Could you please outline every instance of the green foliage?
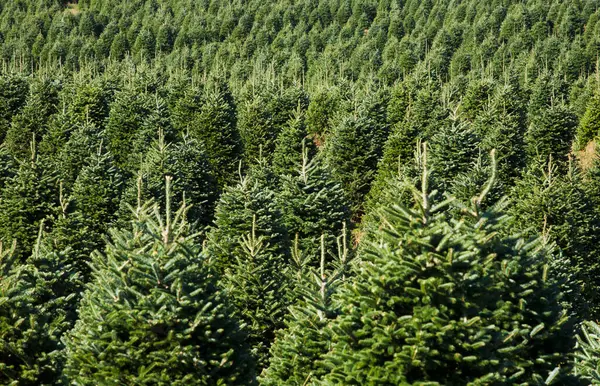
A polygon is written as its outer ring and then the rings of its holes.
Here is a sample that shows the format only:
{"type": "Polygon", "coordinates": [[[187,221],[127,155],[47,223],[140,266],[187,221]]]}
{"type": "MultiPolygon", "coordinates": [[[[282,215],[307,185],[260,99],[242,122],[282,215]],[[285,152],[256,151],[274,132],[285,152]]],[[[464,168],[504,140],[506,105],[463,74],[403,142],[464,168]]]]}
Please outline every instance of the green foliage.
{"type": "Polygon", "coordinates": [[[75,320],[75,306],[78,299],[76,295],[80,278],[73,272],[72,267],[62,256],[44,248],[39,239],[34,251],[26,263],[19,263],[14,254],[15,244],[9,249],[0,248],[0,330],[0,337],[3,344],[0,350],[3,359],[0,365],[0,379],[4,384],[20,385],[57,384],[62,375],[63,359],[61,351],[63,349],[62,336],[72,327],[75,320]]]}
{"type": "Polygon", "coordinates": [[[375,169],[383,153],[383,146],[389,133],[386,115],[387,96],[380,93],[375,93],[361,103],[353,114],[344,116],[336,126],[327,142],[324,150],[326,163],[336,178],[340,181],[350,200],[355,215],[360,215],[362,211],[362,201],[369,190],[375,176],[375,169]]]}
{"type": "Polygon", "coordinates": [[[239,121],[238,126],[244,147],[245,161],[249,164],[254,163],[257,154],[261,153],[267,160],[271,160],[272,154],[275,148],[277,137],[294,112],[298,110],[306,110],[308,102],[305,92],[301,89],[293,88],[286,89],[281,92],[273,87],[269,87],[265,85],[258,85],[255,90],[254,85],[250,85],[244,94],[238,114],[239,121]]]}
{"type": "Polygon", "coordinates": [[[326,251],[335,250],[337,236],[344,231],[350,223],[350,203],[341,187],[318,158],[309,159],[308,150],[304,148],[302,158],[296,167],[294,175],[286,175],[282,177],[280,190],[277,195],[276,199],[281,209],[283,222],[291,237],[296,237],[300,250],[316,265],[317,258],[319,251],[319,240],[323,234],[326,239],[326,251]]]}
{"type": "Polygon", "coordinates": [[[23,261],[26,255],[31,251],[37,236],[40,222],[57,214],[59,195],[55,176],[53,172],[47,169],[43,160],[37,158],[21,162],[17,173],[7,181],[5,186],[0,193],[0,239],[7,243],[13,240],[17,240],[17,247],[14,255],[17,260],[23,261]]]}
{"type": "Polygon", "coordinates": [[[561,295],[557,285],[547,278],[546,263],[547,252],[538,241],[525,242],[517,238],[500,236],[498,232],[507,218],[492,211],[480,213],[476,205],[472,213],[453,217],[444,210],[448,202],[441,202],[429,193],[425,184],[421,192],[416,191],[414,208],[392,206],[382,212],[383,225],[359,257],[361,264],[354,265],[355,277],[341,287],[337,301],[340,307],[340,314],[329,327],[332,346],[322,361],[328,373],[318,381],[327,384],[370,383],[399,384],[403,383],[460,384],[474,383],[501,384],[520,382],[539,384],[553,381],[563,385],[568,379],[569,365],[566,357],[574,343],[571,337],[569,319],[559,305],[561,295]]]}
{"type": "Polygon", "coordinates": [[[584,378],[594,385],[600,384],[600,371],[599,367],[600,363],[600,327],[595,321],[586,321],[581,328],[581,334],[577,337],[578,343],[575,360],[575,369],[576,373],[584,378]]]}
{"type": "Polygon", "coordinates": [[[305,121],[305,117],[302,111],[297,111],[280,133],[277,138],[272,163],[274,174],[281,176],[294,174],[298,166],[302,161],[304,149],[306,149],[312,157],[315,153],[314,143],[307,139],[308,134],[305,121]]]}
{"type": "Polygon", "coordinates": [[[163,135],[159,133],[159,137],[152,145],[146,154],[138,175],[137,180],[132,178],[125,192],[121,206],[121,219],[129,219],[129,206],[138,206],[145,201],[153,199],[157,202],[165,202],[165,176],[171,176],[174,180],[173,197],[170,210],[174,210],[183,203],[191,206],[188,212],[190,222],[203,226],[208,225],[213,213],[218,190],[212,169],[202,148],[193,140],[185,138],[183,142],[171,144],[166,143],[163,135]]]}
{"type": "Polygon", "coordinates": [[[79,384],[96,384],[110,379],[116,382],[143,384],[169,383],[174,385],[185,384],[252,384],[252,365],[244,343],[244,336],[237,322],[229,316],[230,310],[224,293],[216,286],[214,274],[206,257],[201,254],[185,220],[185,207],[173,215],[168,209],[165,218],[159,214],[157,206],[144,206],[136,210],[136,216],[130,229],[113,229],[104,254],[95,254],[92,265],[95,279],[88,285],[80,306],[78,322],[65,341],[67,358],[65,373],[68,379],[79,384]]]}
{"type": "Polygon", "coordinates": [[[215,171],[218,184],[222,188],[229,184],[233,183],[242,154],[242,146],[239,134],[236,128],[236,107],[232,96],[226,84],[218,82],[206,84],[203,90],[190,90],[177,103],[173,112],[175,126],[181,131],[185,131],[192,138],[202,145],[211,164],[215,171]]]}
{"type": "Polygon", "coordinates": [[[600,93],[596,92],[589,101],[586,108],[585,113],[582,118],[577,133],[577,142],[579,148],[583,148],[590,141],[595,139],[600,132],[600,93]]]}
{"type": "Polygon", "coordinates": [[[143,119],[150,114],[151,106],[149,99],[146,95],[140,95],[133,90],[125,90],[115,94],[115,99],[111,105],[109,114],[106,125],[106,137],[108,146],[115,159],[115,165],[127,171],[132,172],[138,167],[141,155],[133,152],[133,139],[140,130],[142,126],[143,119]]]}
{"type": "Polygon", "coordinates": [[[558,105],[550,107],[531,119],[531,123],[525,135],[525,150],[529,159],[535,159],[539,158],[546,159],[551,155],[554,160],[558,163],[566,163],[571,147],[577,126],[577,118],[571,110],[564,106],[558,105]]]}
{"type": "Polygon", "coordinates": [[[283,321],[290,298],[290,284],[286,268],[286,256],[279,253],[277,244],[273,247],[266,243],[264,236],[256,236],[256,215],[252,221],[252,231],[246,235],[241,235],[238,240],[239,246],[229,257],[230,263],[223,276],[221,282],[228,295],[233,299],[231,302],[240,320],[248,326],[248,342],[252,347],[252,352],[260,369],[265,367],[268,356],[268,351],[274,338],[275,331],[283,326],[283,321]]]}
{"type": "MultiPolygon", "coordinates": [[[[296,263],[297,275],[295,290],[298,300],[289,310],[289,314],[285,320],[285,328],[278,331],[276,339],[270,350],[271,355],[269,366],[262,374],[260,380],[262,385],[304,385],[326,373],[324,369],[319,366],[319,361],[328,350],[329,346],[329,337],[326,327],[336,316],[337,307],[334,303],[333,298],[339,287],[344,282],[347,265],[347,252],[344,248],[336,267],[326,270],[324,236],[321,245],[321,255],[320,270],[308,268],[299,261],[296,263]]],[[[302,258],[296,255],[298,261],[302,258]]]]}
{"type": "Polygon", "coordinates": [[[508,210],[512,217],[508,226],[509,232],[520,231],[526,237],[533,237],[537,234],[543,234],[549,242],[554,242],[572,260],[568,266],[564,267],[572,276],[570,284],[579,290],[568,298],[580,318],[598,314],[596,284],[599,265],[596,258],[598,243],[598,220],[595,200],[583,181],[582,172],[573,164],[568,166],[566,172],[561,173],[552,160],[546,164],[539,163],[531,167],[521,180],[517,182],[511,193],[511,204],[508,210]]]}
{"type": "Polygon", "coordinates": [[[264,180],[251,174],[242,178],[238,184],[225,189],[216,206],[215,212],[214,227],[208,234],[207,249],[210,255],[215,261],[215,265],[219,272],[223,272],[229,267],[236,262],[235,256],[244,256],[243,248],[240,243],[241,237],[254,232],[255,236],[264,238],[263,242],[274,250],[275,255],[289,256],[289,242],[287,230],[284,225],[281,212],[275,201],[275,193],[264,180]]]}

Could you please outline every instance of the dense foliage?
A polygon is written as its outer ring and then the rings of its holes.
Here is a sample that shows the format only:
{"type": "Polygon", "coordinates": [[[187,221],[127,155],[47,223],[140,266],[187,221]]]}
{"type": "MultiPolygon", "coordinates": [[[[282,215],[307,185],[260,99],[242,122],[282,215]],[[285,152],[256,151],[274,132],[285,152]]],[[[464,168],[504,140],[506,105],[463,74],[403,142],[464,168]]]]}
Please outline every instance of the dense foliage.
{"type": "Polygon", "coordinates": [[[600,291],[600,162],[596,154],[600,127],[600,1],[432,0],[247,0],[19,0],[0,3],[0,384],[295,384],[600,384],[600,291]]]}

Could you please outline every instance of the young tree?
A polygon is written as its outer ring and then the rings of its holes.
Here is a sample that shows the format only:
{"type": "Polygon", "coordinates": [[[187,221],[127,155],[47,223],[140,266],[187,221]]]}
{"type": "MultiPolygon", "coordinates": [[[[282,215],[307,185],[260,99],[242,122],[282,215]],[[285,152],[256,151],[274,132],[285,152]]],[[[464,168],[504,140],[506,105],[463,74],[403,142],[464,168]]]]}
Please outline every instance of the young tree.
{"type": "Polygon", "coordinates": [[[525,135],[525,150],[529,160],[535,162],[538,158],[547,159],[550,155],[558,165],[565,165],[568,159],[577,126],[577,117],[567,106],[561,105],[553,105],[531,117],[531,123],[525,135]]]}
{"type": "Polygon", "coordinates": [[[383,91],[369,96],[359,105],[354,113],[343,117],[333,131],[325,146],[324,155],[327,165],[341,183],[351,202],[354,215],[358,216],[362,215],[362,206],[364,197],[368,193],[374,178],[377,165],[383,153],[383,146],[388,136],[389,129],[386,116],[387,96],[383,91]]]}
{"type": "Polygon", "coordinates": [[[428,189],[426,167],[421,190],[413,189],[415,199],[414,208],[392,206],[382,211],[381,228],[371,238],[360,257],[361,264],[354,265],[355,277],[341,287],[337,302],[341,311],[329,329],[332,346],[322,362],[327,373],[316,381],[331,384],[365,383],[400,384],[407,383],[458,384],[479,383],[494,384],[567,382],[570,367],[567,357],[573,346],[572,328],[569,319],[559,303],[561,296],[557,283],[547,276],[546,266],[547,252],[539,241],[525,242],[517,238],[499,236],[498,231],[503,228],[504,217],[493,209],[483,212],[477,205],[481,197],[454,218],[446,209],[452,199],[440,202],[428,189]]]}
{"type": "Polygon", "coordinates": [[[335,251],[336,238],[350,223],[351,214],[350,209],[350,203],[339,183],[337,183],[319,158],[309,159],[308,149],[304,148],[302,152],[302,158],[296,167],[294,175],[284,175],[281,179],[281,187],[276,196],[277,202],[281,210],[283,223],[291,237],[297,237],[300,250],[313,261],[316,267],[319,247],[318,239],[324,234],[326,238],[326,251],[335,251]]]}
{"type": "Polygon", "coordinates": [[[346,246],[343,244],[336,266],[326,269],[325,237],[321,237],[321,260],[319,269],[309,269],[305,266],[294,267],[297,271],[298,278],[294,287],[298,300],[289,308],[289,313],[285,319],[285,327],[277,332],[275,341],[271,347],[269,365],[261,375],[260,382],[264,385],[302,385],[311,384],[313,379],[318,379],[326,373],[325,369],[319,366],[319,362],[328,351],[330,337],[327,332],[327,326],[335,318],[337,311],[333,298],[341,284],[345,281],[348,259],[346,246]]]}
{"type": "Polygon", "coordinates": [[[288,233],[283,223],[281,211],[275,200],[275,193],[270,186],[267,179],[262,176],[262,171],[256,171],[256,165],[249,175],[242,178],[237,185],[226,188],[216,205],[214,222],[214,226],[208,234],[207,249],[211,257],[216,260],[215,265],[219,272],[223,272],[235,262],[234,256],[242,256],[244,252],[240,243],[241,237],[249,234],[254,230],[256,237],[264,237],[264,243],[269,245],[277,254],[285,257],[289,256],[289,244],[288,233]]]}
{"type": "Polygon", "coordinates": [[[19,261],[24,261],[25,257],[30,253],[37,237],[40,222],[55,215],[58,208],[58,187],[54,173],[45,166],[45,162],[35,156],[31,160],[21,162],[17,173],[5,182],[6,184],[0,193],[0,239],[6,243],[16,239],[17,245],[15,256],[19,261]]]}
{"type": "Polygon", "coordinates": [[[586,319],[590,316],[597,316],[599,311],[596,289],[600,265],[596,257],[599,242],[598,238],[600,223],[597,215],[596,202],[588,190],[582,173],[574,163],[569,163],[563,172],[556,167],[552,157],[549,162],[539,162],[528,169],[522,179],[517,182],[510,195],[510,204],[508,211],[512,219],[508,225],[509,232],[519,231],[527,238],[543,233],[549,242],[554,242],[572,262],[565,268],[572,276],[570,284],[578,290],[568,295],[566,300],[572,303],[575,312],[580,319],[586,319]]]}
{"type": "Polygon", "coordinates": [[[133,177],[124,193],[120,214],[121,220],[129,218],[128,205],[134,206],[153,198],[157,202],[165,202],[165,176],[173,176],[175,183],[171,205],[173,210],[183,203],[191,206],[188,212],[190,222],[200,226],[205,226],[209,224],[212,218],[218,194],[218,190],[212,169],[202,148],[196,141],[186,138],[180,143],[166,143],[164,135],[159,132],[159,137],[145,155],[143,163],[139,171],[138,178],[133,177]]]}
{"type": "Polygon", "coordinates": [[[600,134],[600,92],[596,91],[589,100],[584,114],[581,120],[577,133],[577,144],[579,148],[585,147],[589,141],[593,140],[600,134]]]}
{"type": "Polygon", "coordinates": [[[176,214],[171,214],[167,182],[166,216],[160,215],[157,205],[138,207],[130,229],[113,229],[104,254],[95,254],[92,263],[94,279],[87,287],[80,306],[78,322],[65,341],[67,358],[65,373],[69,381],[90,385],[108,381],[127,383],[166,383],[174,385],[203,384],[252,384],[254,379],[252,362],[244,345],[245,337],[236,321],[231,318],[225,295],[216,285],[214,274],[208,261],[201,253],[185,219],[185,207],[181,208],[176,214]]]}
{"type": "Polygon", "coordinates": [[[278,136],[276,142],[272,164],[274,173],[278,176],[290,175],[294,174],[297,170],[298,165],[302,162],[304,147],[308,150],[311,157],[315,154],[315,149],[312,142],[306,139],[308,135],[305,120],[305,115],[301,110],[297,110],[295,114],[286,125],[278,136]]]}
{"type": "Polygon", "coordinates": [[[195,89],[187,92],[177,102],[173,112],[173,118],[175,127],[203,145],[207,156],[216,173],[217,179],[220,189],[234,182],[238,164],[242,157],[243,150],[240,136],[237,130],[236,107],[232,95],[225,83],[218,81],[209,82],[200,90],[195,89]]]}
{"type": "Polygon", "coordinates": [[[268,350],[274,339],[275,331],[284,326],[283,322],[290,300],[290,282],[287,268],[286,256],[279,253],[277,245],[272,246],[267,243],[265,236],[257,236],[257,229],[256,214],[252,220],[252,229],[250,233],[242,236],[238,239],[239,247],[234,253],[229,256],[230,263],[220,282],[230,297],[237,317],[248,326],[248,342],[252,347],[252,353],[255,358],[259,369],[263,369],[267,363],[268,350]]]}
{"type": "Polygon", "coordinates": [[[594,385],[600,384],[600,327],[596,321],[587,321],[582,325],[580,334],[577,338],[578,342],[578,347],[575,353],[575,374],[580,376],[590,383],[594,385]]]}

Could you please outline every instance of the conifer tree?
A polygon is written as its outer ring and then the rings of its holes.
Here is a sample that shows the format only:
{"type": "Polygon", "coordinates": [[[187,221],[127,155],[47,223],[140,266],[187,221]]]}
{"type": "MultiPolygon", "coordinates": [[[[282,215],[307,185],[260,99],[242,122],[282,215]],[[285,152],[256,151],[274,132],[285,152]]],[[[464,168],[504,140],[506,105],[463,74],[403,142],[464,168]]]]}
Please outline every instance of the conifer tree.
{"type": "Polygon", "coordinates": [[[110,112],[107,120],[105,133],[108,147],[115,159],[115,165],[120,168],[132,173],[139,167],[139,155],[133,153],[134,143],[133,138],[135,138],[142,125],[144,118],[150,114],[152,104],[147,95],[138,93],[134,90],[124,90],[115,94],[115,98],[113,102],[110,106],[110,112]]]}
{"type": "MultiPolygon", "coordinates": [[[[337,311],[333,298],[339,287],[344,282],[348,263],[348,252],[346,244],[343,240],[335,266],[327,268],[325,240],[324,234],[321,240],[321,256],[319,270],[298,264],[293,268],[297,270],[297,278],[295,288],[297,302],[290,307],[289,313],[285,319],[285,327],[277,332],[275,341],[270,350],[269,365],[261,376],[260,380],[262,385],[305,385],[325,374],[325,370],[317,365],[329,348],[329,338],[326,328],[330,321],[335,318],[337,311]]],[[[344,234],[340,239],[345,240],[344,234]]]]}
{"type": "Polygon", "coordinates": [[[10,152],[16,157],[23,159],[31,156],[29,143],[32,137],[37,141],[41,140],[47,129],[49,118],[55,112],[58,102],[58,88],[55,83],[47,79],[34,82],[31,86],[30,94],[22,111],[13,117],[11,125],[6,134],[5,143],[10,152]]]}
{"type": "Polygon", "coordinates": [[[252,229],[249,234],[241,236],[238,240],[240,247],[230,257],[230,265],[226,270],[220,282],[231,298],[231,302],[239,319],[247,325],[248,335],[248,342],[252,347],[252,352],[260,370],[266,366],[268,350],[274,338],[275,331],[283,326],[283,321],[290,298],[290,282],[286,265],[286,256],[279,253],[277,245],[272,246],[266,243],[264,236],[257,236],[256,227],[256,214],[252,220],[252,229]]]}
{"type": "Polygon", "coordinates": [[[67,358],[65,373],[70,382],[93,385],[108,380],[125,383],[189,385],[194,384],[252,384],[254,379],[252,363],[244,344],[244,336],[237,322],[230,317],[230,308],[222,291],[216,286],[215,277],[208,260],[201,254],[185,220],[185,207],[172,215],[167,182],[166,216],[160,215],[157,205],[138,207],[130,229],[113,229],[104,254],[95,254],[92,265],[95,278],[88,286],[81,303],[78,322],[65,341],[67,358]]]}
{"type": "Polygon", "coordinates": [[[18,260],[23,261],[34,245],[38,232],[40,222],[55,215],[58,208],[58,201],[59,197],[55,174],[47,168],[43,159],[39,159],[32,149],[33,156],[31,160],[21,162],[17,173],[6,181],[6,184],[0,193],[0,239],[6,243],[16,239],[17,243],[15,255],[18,260]]]}
{"type": "Polygon", "coordinates": [[[326,251],[333,251],[335,247],[335,239],[350,222],[350,203],[347,199],[344,191],[325,167],[322,160],[318,158],[309,159],[308,149],[304,147],[301,160],[296,167],[294,175],[284,175],[281,179],[281,187],[277,195],[277,201],[281,209],[283,222],[291,237],[298,237],[300,250],[311,259],[316,266],[319,245],[318,241],[322,234],[326,236],[326,251]]]}
{"type": "Polygon", "coordinates": [[[4,75],[0,77],[0,89],[2,90],[0,93],[0,141],[4,141],[6,134],[10,127],[10,124],[14,115],[16,115],[25,104],[27,97],[29,88],[26,78],[21,75],[4,75]]]}
{"type": "Polygon", "coordinates": [[[165,176],[172,176],[176,182],[173,192],[172,211],[183,203],[191,206],[188,212],[188,217],[191,223],[197,223],[201,226],[207,226],[212,218],[216,201],[218,194],[218,190],[212,169],[201,146],[194,140],[187,138],[178,143],[167,143],[164,136],[161,132],[148,151],[145,156],[137,177],[132,178],[124,194],[120,212],[121,220],[128,218],[128,205],[134,206],[138,203],[153,199],[157,202],[165,202],[164,196],[165,188],[165,176]]]}
{"type": "Polygon", "coordinates": [[[580,376],[593,385],[597,385],[600,384],[600,327],[596,321],[587,321],[582,325],[580,334],[577,338],[578,342],[578,347],[575,353],[575,374],[580,376]]]}
{"type": "Polygon", "coordinates": [[[208,83],[200,90],[195,89],[187,92],[176,104],[173,114],[174,124],[180,131],[187,132],[189,136],[203,145],[207,156],[216,173],[217,181],[221,188],[234,182],[237,166],[243,152],[240,136],[237,130],[236,107],[230,91],[223,82],[214,81],[208,83]]]}
{"type": "Polygon", "coordinates": [[[238,184],[225,189],[218,201],[215,210],[214,226],[208,234],[207,248],[211,257],[216,260],[215,265],[219,272],[224,272],[226,268],[235,263],[233,256],[242,256],[244,252],[240,243],[241,237],[249,234],[254,230],[256,237],[264,237],[263,242],[271,247],[274,251],[273,253],[283,256],[289,256],[289,244],[288,233],[283,222],[281,211],[275,200],[275,194],[268,180],[268,171],[260,171],[260,163],[251,170],[250,174],[242,178],[238,184]]]}
{"type": "Polygon", "coordinates": [[[63,345],[60,338],[73,326],[75,318],[75,307],[78,299],[75,292],[80,277],[74,275],[70,265],[62,257],[47,250],[41,245],[41,225],[37,243],[32,254],[25,263],[20,263],[14,254],[16,243],[10,248],[1,247],[6,244],[0,243],[0,329],[0,354],[3,359],[0,363],[0,381],[5,384],[24,385],[57,384],[61,379],[61,371],[64,363],[62,355],[63,345]]]}
{"type": "Polygon", "coordinates": [[[595,139],[600,134],[600,92],[596,92],[589,100],[586,107],[585,113],[581,119],[577,134],[577,143],[579,148],[585,147],[588,142],[595,139]]]}
{"type": "Polygon", "coordinates": [[[480,152],[479,148],[480,140],[473,130],[469,125],[454,121],[449,121],[447,124],[440,127],[438,132],[434,135],[428,143],[431,150],[430,164],[432,169],[431,182],[432,187],[441,191],[447,191],[450,187],[458,175],[469,172],[477,159],[480,152]]]}
{"type": "Polygon", "coordinates": [[[87,123],[75,127],[71,132],[69,138],[55,156],[49,160],[58,172],[59,178],[63,182],[65,189],[70,190],[80,171],[88,164],[90,156],[102,148],[108,147],[104,138],[104,133],[101,128],[92,123],[87,123]]]}
{"type": "Polygon", "coordinates": [[[372,182],[375,176],[376,167],[383,153],[383,146],[388,136],[388,127],[386,115],[387,97],[384,92],[380,92],[370,96],[362,102],[355,112],[342,118],[327,141],[324,156],[327,164],[334,175],[341,183],[351,202],[354,214],[359,216],[362,212],[362,202],[365,196],[369,191],[372,182]]]}
{"type": "Polygon", "coordinates": [[[277,137],[296,109],[306,110],[308,103],[308,99],[304,91],[294,87],[280,91],[274,87],[263,85],[255,87],[250,84],[245,92],[239,109],[238,122],[238,127],[244,147],[245,161],[251,165],[256,159],[256,155],[260,152],[267,161],[271,160],[276,143],[277,137]]]}
{"type": "Polygon", "coordinates": [[[577,117],[568,107],[560,105],[553,105],[535,115],[531,119],[531,123],[525,135],[525,150],[529,159],[534,161],[538,158],[547,159],[551,155],[557,164],[566,164],[574,137],[577,124],[577,117]]]}
{"type": "Polygon", "coordinates": [[[569,318],[559,304],[561,295],[556,282],[546,276],[546,251],[539,241],[527,242],[516,238],[498,236],[505,220],[493,209],[482,212],[478,206],[481,196],[463,214],[453,218],[446,209],[452,199],[441,201],[428,191],[426,162],[421,190],[414,189],[415,203],[413,209],[393,205],[382,212],[382,228],[374,235],[360,257],[361,264],[354,265],[355,277],[341,287],[337,301],[341,313],[330,326],[332,347],[321,362],[328,373],[315,381],[327,384],[404,383],[459,384],[477,383],[496,384],[524,383],[539,384],[555,382],[562,385],[568,381],[569,363],[566,357],[574,345],[569,318]]]}
{"type": "Polygon", "coordinates": [[[299,164],[302,162],[303,154],[303,146],[308,150],[311,157],[315,154],[315,149],[312,142],[306,139],[308,135],[305,120],[305,115],[302,111],[298,109],[295,114],[290,120],[277,137],[276,144],[273,156],[273,171],[277,176],[290,175],[295,173],[299,164]]]}
{"type": "Polygon", "coordinates": [[[548,163],[539,162],[528,169],[522,179],[517,182],[510,196],[511,205],[508,211],[512,217],[508,228],[511,232],[522,231],[525,238],[544,233],[549,242],[554,242],[572,261],[566,268],[572,275],[570,284],[578,290],[565,299],[572,303],[575,313],[581,318],[586,318],[590,315],[598,315],[596,292],[599,262],[596,257],[598,245],[598,231],[599,223],[593,197],[586,188],[582,173],[573,162],[566,166],[566,170],[561,172],[551,157],[548,163]]]}
{"type": "Polygon", "coordinates": [[[439,87],[431,82],[419,87],[418,81],[406,82],[406,90],[394,92],[393,97],[388,107],[389,122],[395,122],[383,149],[383,154],[377,167],[375,179],[366,201],[367,210],[378,203],[388,188],[390,179],[397,177],[399,169],[410,168],[414,165],[414,159],[415,147],[418,141],[427,141],[432,133],[436,133],[439,128],[447,126],[448,111],[440,103],[439,87]]]}

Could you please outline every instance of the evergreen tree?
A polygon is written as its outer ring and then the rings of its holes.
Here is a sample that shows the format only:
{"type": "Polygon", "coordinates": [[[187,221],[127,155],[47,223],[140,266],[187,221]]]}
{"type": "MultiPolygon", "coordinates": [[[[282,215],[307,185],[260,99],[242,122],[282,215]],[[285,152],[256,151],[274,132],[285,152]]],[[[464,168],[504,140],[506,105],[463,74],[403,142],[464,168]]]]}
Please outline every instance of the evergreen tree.
{"type": "Polygon", "coordinates": [[[455,121],[449,121],[447,125],[440,127],[438,132],[434,135],[428,143],[431,150],[431,158],[430,163],[432,168],[431,185],[436,189],[443,191],[447,191],[455,180],[458,175],[469,172],[477,159],[480,152],[479,148],[480,140],[472,128],[468,125],[455,121]]]}
{"type": "Polygon", "coordinates": [[[3,359],[0,363],[0,381],[5,384],[19,385],[57,384],[61,378],[63,363],[61,338],[73,325],[75,318],[75,307],[77,300],[75,292],[79,278],[73,274],[70,266],[58,255],[42,247],[39,238],[37,245],[26,263],[19,263],[14,254],[15,245],[10,249],[5,249],[0,246],[0,339],[0,353],[3,359]]]}
{"type": "Polygon", "coordinates": [[[599,222],[593,197],[586,188],[581,171],[572,163],[566,167],[566,171],[561,173],[552,159],[547,164],[539,163],[529,168],[526,174],[516,184],[510,196],[511,205],[508,211],[512,216],[508,228],[510,232],[518,231],[523,232],[523,237],[532,237],[538,234],[545,234],[549,242],[554,242],[571,259],[571,264],[566,268],[573,276],[570,284],[578,290],[566,298],[572,304],[577,315],[582,318],[598,314],[596,293],[599,262],[597,256],[599,222]]]}
{"type": "Polygon", "coordinates": [[[106,125],[106,133],[107,145],[114,157],[116,166],[130,172],[135,171],[139,165],[139,155],[133,152],[134,143],[133,138],[135,138],[142,125],[144,118],[151,113],[151,103],[147,95],[141,94],[133,90],[124,90],[117,93],[113,102],[110,107],[110,111],[106,125]]]}
{"type": "Polygon", "coordinates": [[[335,128],[327,142],[324,155],[327,164],[334,175],[341,183],[351,202],[354,214],[358,216],[362,215],[362,202],[365,196],[369,191],[372,182],[375,176],[376,167],[383,153],[383,147],[388,135],[388,128],[386,114],[387,99],[385,93],[376,93],[363,101],[354,113],[343,118],[335,128]]]}
{"type": "Polygon", "coordinates": [[[182,99],[178,100],[173,113],[175,126],[181,131],[187,132],[189,136],[203,145],[207,156],[216,173],[217,182],[221,188],[234,182],[237,166],[242,154],[242,143],[236,127],[236,107],[231,93],[225,84],[221,82],[212,82],[205,85],[204,89],[188,91],[182,99]]]}
{"type": "Polygon", "coordinates": [[[305,115],[302,111],[298,110],[294,116],[283,129],[277,138],[276,144],[273,156],[273,172],[279,176],[295,174],[297,167],[302,161],[303,153],[303,146],[307,149],[312,157],[315,151],[313,143],[306,139],[308,134],[305,122],[305,115]]]}
{"type": "Polygon", "coordinates": [[[533,116],[529,127],[525,136],[525,150],[529,159],[534,160],[538,158],[547,159],[551,154],[553,159],[559,164],[566,164],[574,137],[577,124],[577,117],[567,106],[555,105],[533,116]]]}
{"type": "MultiPolygon", "coordinates": [[[[569,319],[559,305],[561,295],[556,283],[546,276],[546,250],[536,241],[527,243],[516,238],[499,236],[505,217],[491,211],[481,212],[476,202],[468,212],[454,218],[445,210],[449,200],[439,202],[424,183],[420,192],[415,189],[415,205],[413,209],[394,206],[382,211],[382,227],[359,256],[361,263],[354,266],[356,277],[341,287],[337,301],[341,312],[330,327],[332,347],[324,357],[323,366],[329,373],[317,380],[329,384],[367,383],[400,384],[406,383],[457,384],[477,383],[496,384],[557,382],[564,385],[568,380],[569,363],[566,357],[574,345],[569,319]]],[[[423,181],[427,181],[426,170],[423,181]]]]}
{"type": "Polygon", "coordinates": [[[13,117],[11,125],[6,134],[5,143],[10,152],[16,157],[23,159],[31,156],[29,143],[33,137],[37,141],[41,140],[47,129],[49,118],[55,112],[58,102],[58,88],[55,83],[47,79],[35,82],[31,86],[30,94],[22,111],[13,117]]]}
{"type": "Polygon", "coordinates": [[[252,364],[244,345],[244,336],[235,320],[228,316],[230,312],[224,293],[218,288],[210,265],[200,252],[185,220],[185,208],[180,209],[173,217],[169,209],[171,205],[167,201],[165,218],[159,214],[157,206],[138,208],[131,229],[113,229],[104,254],[94,254],[93,265],[94,279],[88,286],[81,303],[78,322],[65,341],[67,357],[65,373],[70,382],[81,384],[95,384],[106,381],[141,384],[253,384],[252,364]]]}
{"type": "Polygon", "coordinates": [[[600,92],[596,92],[589,100],[586,108],[585,113],[581,119],[577,134],[577,143],[579,148],[585,147],[589,141],[593,140],[600,134],[600,92]]]}
{"type": "Polygon", "coordinates": [[[18,172],[14,176],[7,180],[5,186],[0,193],[0,239],[6,243],[13,239],[17,241],[15,256],[18,260],[23,261],[34,245],[38,232],[40,222],[56,214],[59,196],[54,173],[47,169],[44,160],[35,156],[29,161],[21,162],[18,172]]]}
{"type": "Polygon", "coordinates": [[[275,200],[275,193],[260,172],[253,171],[250,175],[243,177],[238,184],[225,189],[218,202],[215,211],[214,226],[208,234],[207,249],[211,257],[215,259],[215,265],[220,273],[236,262],[234,256],[243,256],[244,252],[240,243],[241,237],[249,234],[254,230],[256,237],[263,237],[264,244],[269,245],[274,251],[273,253],[283,256],[289,256],[289,242],[287,230],[284,225],[281,212],[275,200]]]}
{"type": "Polygon", "coordinates": [[[230,264],[220,281],[231,298],[236,314],[248,327],[248,342],[252,347],[252,352],[260,369],[264,368],[266,364],[268,351],[274,338],[275,331],[283,326],[283,321],[290,298],[289,293],[290,289],[286,266],[286,256],[279,253],[277,244],[273,247],[265,242],[265,237],[256,235],[256,214],[252,221],[252,229],[249,234],[241,236],[238,240],[240,247],[230,257],[230,264]]]}
{"type": "Polygon", "coordinates": [[[0,141],[4,141],[6,134],[10,127],[10,124],[14,115],[16,115],[25,104],[27,97],[29,88],[26,78],[21,75],[5,75],[0,77],[0,106],[0,141]]]}
{"type": "Polygon", "coordinates": [[[578,347],[575,353],[575,373],[580,376],[593,385],[600,385],[600,326],[595,321],[586,321],[581,328],[581,334],[577,337],[578,341],[578,347]]]}
{"type": "Polygon", "coordinates": [[[174,178],[175,186],[173,191],[172,210],[184,203],[191,206],[188,212],[190,222],[203,226],[208,225],[212,218],[218,193],[213,171],[202,148],[193,140],[185,138],[182,142],[172,144],[166,143],[164,135],[159,132],[159,137],[145,155],[144,161],[139,171],[138,178],[132,178],[129,185],[124,193],[120,216],[122,220],[129,217],[127,205],[133,206],[147,200],[153,199],[157,202],[165,202],[164,194],[165,190],[165,176],[170,176],[174,178]]]}
{"type": "Polygon", "coordinates": [[[326,250],[331,251],[335,249],[335,239],[350,222],[350,205],[342,188],[334,180],[319,158],[309,159],[308,149],[304,148],[302,158],[296,167],[295,175],[284,175],[281,179],[281,187],[276,198],[282,213],[283,223],[292,238],[295,234],[299,239],[299,249],[313,260],[313,265],[316,265],[318,250],[318,241],[321,235],[326,235],[326,250]]]}
{"type": "Polygon", "coordinates": [[[276,144],[277,137],[296,109],[306,110],[308,103],[308,99],[304,91],[293,87],[282,91],[262,85],[255,88],[250,84],[249,89],[245,91],[238,117],[238,127],[244,147],[245,160],[249,165],[254,162],[257,154],[261,153],[264,158],[270,161],[276,144]]]}
{"type": "Polygon", "coordinates": [[[338,265],[330,269],[326,269],[325,239],[323,235],[321,249],[321,260],[319,270],[298,266],[297,269],[299,278],[295,287],[296,296],[300,299],[290,307],[288,315],[285,320],[285,328],[277,332],[275,341],[270,350],[270,357],[269,366],[262,374],[260,380],[262,385],[305,385],[325,374],[325,370],[317,365],[328,350],[330,338],[327,334],[327,325],[335,318],[337,311],[332,298],[344,281],[347,262],[347,250],[344,245],[337,261],[338,265]]]}

